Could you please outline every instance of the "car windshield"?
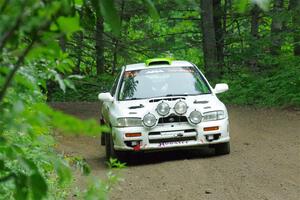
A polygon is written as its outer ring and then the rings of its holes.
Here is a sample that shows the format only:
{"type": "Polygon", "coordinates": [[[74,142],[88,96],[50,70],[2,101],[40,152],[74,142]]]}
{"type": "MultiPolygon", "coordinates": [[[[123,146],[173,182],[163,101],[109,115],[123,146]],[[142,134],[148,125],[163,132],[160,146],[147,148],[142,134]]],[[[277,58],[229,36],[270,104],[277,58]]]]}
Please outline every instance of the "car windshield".
{"type": "Polygon", "coordinates": [[[176,96],[197,95],[211,93],[209,88],[207,84],[201,75],[198,70],[193,67],[172,67],[168,68],[152,68],[139,70],[129,71],[125,71],[123,76],[120,90],[118,100],[129,100],[151,98],[157,97],[172,96],[176,96]]]}

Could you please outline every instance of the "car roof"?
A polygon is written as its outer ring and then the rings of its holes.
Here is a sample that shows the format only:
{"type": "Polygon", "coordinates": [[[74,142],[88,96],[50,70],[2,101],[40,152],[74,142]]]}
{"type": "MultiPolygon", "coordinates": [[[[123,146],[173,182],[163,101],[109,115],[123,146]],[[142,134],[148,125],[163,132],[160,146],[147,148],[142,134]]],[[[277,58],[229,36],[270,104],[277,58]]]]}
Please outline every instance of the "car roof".
{"type": "Polygon", "coordinates": [[[179,60],[174,60],[169,64],[157,64],[149,66],[145,63],[141,63],[131,64],[125,66],[125,71],[129,71],[145,69],[157,68],[174,67],[191,67],[195,66],[191,63],[187,61],[179,60]]]}

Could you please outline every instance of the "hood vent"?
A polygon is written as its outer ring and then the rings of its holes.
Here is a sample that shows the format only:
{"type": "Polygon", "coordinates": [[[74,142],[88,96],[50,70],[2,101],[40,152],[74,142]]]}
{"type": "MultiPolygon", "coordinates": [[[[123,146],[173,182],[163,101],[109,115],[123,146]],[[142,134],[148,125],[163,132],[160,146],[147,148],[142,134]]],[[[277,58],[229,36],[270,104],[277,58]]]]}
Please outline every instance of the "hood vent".
{"type": "Polygon", "coordinates": [[[175,101],[180,99],[185,100],[185,98],[183,97],[169,97],[171,98],[166,98],[152,99],[148,101],[151,103],[158,102],[162,100],[167,101],[175,101]]]}
{"type": "Polygon", "coordinates": [[[127,107],[130,109],[136,109],[143,108],[145,106],[141,104],[137,106],[133,106],[127,107]]]}
{"type": "Polygon", "coordinates": [[[192,103],[197,104],[206,104],[210,102],[205,100],[201,101],[196,100],[192,103]]]}

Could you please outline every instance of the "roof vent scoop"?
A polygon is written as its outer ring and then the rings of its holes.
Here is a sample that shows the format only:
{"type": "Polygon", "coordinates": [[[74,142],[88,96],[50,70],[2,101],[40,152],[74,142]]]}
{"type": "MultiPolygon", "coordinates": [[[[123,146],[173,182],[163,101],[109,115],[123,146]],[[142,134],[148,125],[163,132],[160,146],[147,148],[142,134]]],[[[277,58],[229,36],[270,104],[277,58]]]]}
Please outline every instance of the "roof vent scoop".
{"type": "Polygon", "coordinates": [[[172,59],[170,58],[153,58],[155,59],[150,59],[146,60],[145,64],[148,66],[159,65],[171,65],[172,61],[172,59]]]}

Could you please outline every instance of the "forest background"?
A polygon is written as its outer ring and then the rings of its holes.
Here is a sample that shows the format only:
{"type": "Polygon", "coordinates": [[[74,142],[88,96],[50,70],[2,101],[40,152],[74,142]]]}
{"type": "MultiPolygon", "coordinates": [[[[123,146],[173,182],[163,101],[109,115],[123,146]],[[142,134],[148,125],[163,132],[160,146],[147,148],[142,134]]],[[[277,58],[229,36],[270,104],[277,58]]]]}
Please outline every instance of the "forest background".
{"type": "MultiPolygon", "coordinates": [[[[0,0],[0,157],[0,199],[57,199],[66,198],[69,194],[69,186],[72,179],[71,167],[80,169],[84,174],[89,174],[89,168],[83,159],[60,154],[55,151],[54,130],[59,130],[65,134],[76,134],[99,135],[106,127],[99,126],[95,120],[82,121],[49,108],[47,102],[60,101],[97,101],[97,93],[108,90],[123,65],[144,61],[149,58],[158,57],[169,57],[193,62],[204,72],[213,85],[219,81],[229,84],[230,90],[220,97],[225,103],[232,104],[290,108],[299,108],[300,104],[300,1],[296,0],[235,0],[114,0],[52,0],[0,0]]],[[[96,180],[81,194],[85,199],[105,198],[111,186],[119,178],[111,173],[105,181],[96,180]]],[[[123,166],[119,162],[112,161],[111,165],[123,166]]]]}

